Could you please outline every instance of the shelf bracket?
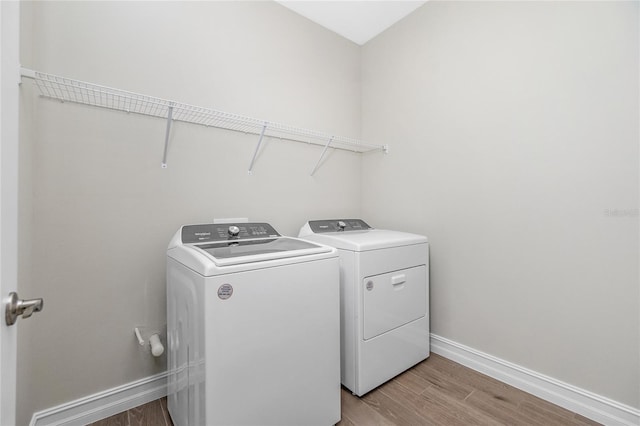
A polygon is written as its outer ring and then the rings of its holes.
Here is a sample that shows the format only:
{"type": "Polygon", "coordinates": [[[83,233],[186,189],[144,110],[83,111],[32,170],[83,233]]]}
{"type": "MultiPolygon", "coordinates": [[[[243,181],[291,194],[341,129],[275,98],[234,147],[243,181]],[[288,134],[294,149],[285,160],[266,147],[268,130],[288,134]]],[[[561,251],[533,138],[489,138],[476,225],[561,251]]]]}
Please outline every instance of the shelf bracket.
{"type": "Polygon", "coordinates": [[[167,157],[169,140],[172,121],[173,119],[173,112],[174,104],[175,103],[171,102],[168,108],[168,113],[166,131],[165,138],[164,151],[162,163],[161,168],[167,168],[167,157]]]}
{"type": "Polygon", "coordinates": [[[252,170],[258,153],[265,133],[268,123],[269,122],[265,122],[263,125],[259,138],[258,142],[255,149],[252,159],[249,166],[248,173],[250,175],[252,174],[252,170]]]}
{"type": "Polygon", "coordinates": [[[334,138],[332,135],[325,145],[323,150],[315,166],[309,176],[313,176],[319,167],[322,160],[326,152],[334,138]]]}
{"type": "Polygon", "coordinates": [[[20,67],[20,74],[18,84],[21,85],[22,83],[22,78],[28,78],[34,80],[36,79],[36,72],[32,70],[22,67],[20,67]]]}

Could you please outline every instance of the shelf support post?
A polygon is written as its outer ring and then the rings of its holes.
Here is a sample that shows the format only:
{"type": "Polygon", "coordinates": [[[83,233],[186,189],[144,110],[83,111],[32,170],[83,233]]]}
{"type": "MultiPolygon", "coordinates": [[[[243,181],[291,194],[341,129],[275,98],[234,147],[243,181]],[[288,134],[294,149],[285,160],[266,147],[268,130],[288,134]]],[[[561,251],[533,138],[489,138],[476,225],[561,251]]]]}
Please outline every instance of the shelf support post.
{"type": "Polygon", "coordinates": [[[259,138],[259,140],[257,144],[251,161],[249,166],[248,173],[250,175],[252,174],[252,170],[258,153],[265,133],[268,123],[269,122],[265,122],[263,125],[259,138]]]}
{"type": "Polygon", "coordinates": [[[320,157],[317,162],[310,175],[311,176],[313,176],[319,167],[322,160],[326,152],[334,138],[332,135],[325,145],[320,157]]]}
{"type": "Polygon", "coordinates": [[[167,157],[169,140],[172,121],[173,119],[173,112],[174,104],[175,103],[171,102],[168,108],[168,113],[166,131],[165,138],[164,151],[162,163],[162,168],[167,168],[167,157]]]}

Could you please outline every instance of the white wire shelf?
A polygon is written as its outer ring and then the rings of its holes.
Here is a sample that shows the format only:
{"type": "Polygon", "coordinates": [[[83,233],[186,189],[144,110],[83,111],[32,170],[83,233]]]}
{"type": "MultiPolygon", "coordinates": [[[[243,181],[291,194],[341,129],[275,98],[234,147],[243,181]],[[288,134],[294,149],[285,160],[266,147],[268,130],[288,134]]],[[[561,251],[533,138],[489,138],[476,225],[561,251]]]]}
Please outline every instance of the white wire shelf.
{"type": "Polygon", "coordinates": [[[370,151],[381,150],[386,153],[388,149],[387,145],[379,145],[369,144],[353,138],[344,137],[274,122],[163,99],[54,75],[22,68],[21,75],[33,79],[41,96],[66,102],[70,102],[167,119],[167,128],[165,138],[165,149],[162,166],[166,167],[168,140],[172,121],[177,121],[259,135],[259,140],[248,171],[251,171],[264,136],[324,146],[322,154],[311,174],[315,173],[328,147],[362,153],[370,151]]]}

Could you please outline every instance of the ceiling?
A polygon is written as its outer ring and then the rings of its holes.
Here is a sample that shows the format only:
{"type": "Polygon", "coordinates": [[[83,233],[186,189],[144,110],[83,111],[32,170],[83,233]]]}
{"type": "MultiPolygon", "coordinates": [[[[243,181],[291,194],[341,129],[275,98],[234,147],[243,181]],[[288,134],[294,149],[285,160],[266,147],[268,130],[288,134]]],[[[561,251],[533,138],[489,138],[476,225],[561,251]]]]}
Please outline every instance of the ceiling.
{"type": "Polygon", "coordinates": [[[276,1],[280,4],[324,27],[360,45],[364,44],[406,16],[425,3],[427,1],[406,1],[402,0],[370,1],[361,0],[355,1],[344,0],[340,1],[276,1]]]}

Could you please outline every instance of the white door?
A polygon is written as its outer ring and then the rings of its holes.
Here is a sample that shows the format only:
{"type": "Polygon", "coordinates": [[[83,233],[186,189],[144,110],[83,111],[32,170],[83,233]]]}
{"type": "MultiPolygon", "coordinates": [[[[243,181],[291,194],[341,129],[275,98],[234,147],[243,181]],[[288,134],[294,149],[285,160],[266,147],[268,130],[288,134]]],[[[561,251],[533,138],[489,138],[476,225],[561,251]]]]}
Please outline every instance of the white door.
{"type": "Polygon", "coordinates": [[[427,315],[427,277],[426,266],[422,265],[415,267],[364,278],[362,283],[363,305],[363,340],[368,340],[427,315]]]}
{"type": "Polygon", "coordinates": [[[0,425],[16,425],[15,417],[16,403],[16,348],[17,326],[6,326],[5,307],[9,293],[16,290],[17,280],[17,247],[18,139],[18,111],[19,99],[18,95],[19,63],[19,1],[0,1],[0,49],[1,53],[0,80],[0,295],[2,304],[0,311],[0,425]]]}

